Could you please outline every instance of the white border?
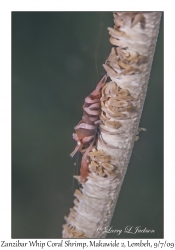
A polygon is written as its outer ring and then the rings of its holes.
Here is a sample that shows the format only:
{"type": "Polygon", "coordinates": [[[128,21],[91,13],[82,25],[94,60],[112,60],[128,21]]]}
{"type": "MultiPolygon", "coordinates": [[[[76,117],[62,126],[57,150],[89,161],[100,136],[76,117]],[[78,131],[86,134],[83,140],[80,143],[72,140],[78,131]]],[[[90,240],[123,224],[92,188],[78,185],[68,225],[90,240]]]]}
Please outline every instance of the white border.
{"type": "Polygon", "coordinates": [[[175,177],[174,173],[175,166],[174,162],[175,148],[174,132],[175,120],[174,98],[175,88],[174,71],[175,71],[173,54],[174,50],[174,38],[173,40],[175,18],[173,1],[168,1],[167,6],[165,1],[156,1],[154,2],[149,0],[145,1],[108,1],[83,1],[36,1],[38,0],[24,1],[7,0],[0,3],[0,32],[1,36],[0,41],[0,118],[0,202],[0,238],[6,239],[10,240],[11,236],[11,11],[93,11],[101,11],[124,10],[128,11],[135,10],[149,10],[164,11],[164,21],[165,61],[165,80],[164,84],[165,110],[164,120],[165,124],[164,130],[165,154],[165,160],[164,171],[165,175],[164,184],[164,213],[165,230],[164,239],[173,241],[174,236],[175,209],[174,194],[174,190],[175,177]]]}

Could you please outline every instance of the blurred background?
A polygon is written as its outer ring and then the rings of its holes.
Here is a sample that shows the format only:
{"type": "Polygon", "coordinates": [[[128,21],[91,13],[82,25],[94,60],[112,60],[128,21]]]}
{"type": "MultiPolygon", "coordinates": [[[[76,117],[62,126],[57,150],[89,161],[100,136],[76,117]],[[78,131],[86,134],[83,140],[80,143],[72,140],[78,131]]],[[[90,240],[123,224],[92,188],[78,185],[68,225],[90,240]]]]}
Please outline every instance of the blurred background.
{"type": "MultiPolygon", "coordinates": [[[[74,163],[75,159],[71,159],[70,155],[76,144],[72,137],[75,127],[82,117],[82,107],[85,97],[93,91],[96,85],[105,72],[102,66],[109,54],[111,49],[107,27],[113,27],[113,17],[111,12],[12,12],[12,238],[61,238],[62,227],[64,223],[64,216],[68,214],[73,204],[73,193],[77,185],[72,176],[78,171],[74,163]]],[[[140,134],[140,139],[136,143],[120,194],[111,225],[115,229],[124,229],[127,225],[155,230],[153,234],[122,234],[118,236],[114,233],[108,234],[107,238],[163,238],[163,232],[163,17],[162,17],[157,45],[154,58],[148,90],[140,125],[148,130],[140,134]]]]}

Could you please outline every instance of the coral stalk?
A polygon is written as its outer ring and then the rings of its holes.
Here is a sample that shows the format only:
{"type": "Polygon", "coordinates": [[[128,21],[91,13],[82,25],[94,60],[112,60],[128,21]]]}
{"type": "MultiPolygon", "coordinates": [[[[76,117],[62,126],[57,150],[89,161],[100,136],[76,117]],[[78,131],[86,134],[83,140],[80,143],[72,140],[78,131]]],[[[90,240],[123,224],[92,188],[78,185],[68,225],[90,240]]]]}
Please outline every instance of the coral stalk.
{"type": "MultiPolygon", "coordinates": [[[[63,227],[63,238],[105,238],[106,234],[104,229],[109,226],[117,201],[130,158],[135,140],[138,138],[139,124],[147,89],[150,72],[158,34],[161,12],[114,12],[114,28],[107,28],[111,36],[110,41],[112,45],[114,45],[109,56],[104,65],[103,65],[111,81],[106,83],[101,92],[101,109],[99,129],[100,133],[97,143],[88,154],[89,159],[88,162],[89,173],[86,182],[82,183],[82,188],[75,191],[74,207],[70,211],[69,217],[65,217],[66,223],[63,227]]],[[[81,182],[80,177],[75,177],[81,182]]]]}

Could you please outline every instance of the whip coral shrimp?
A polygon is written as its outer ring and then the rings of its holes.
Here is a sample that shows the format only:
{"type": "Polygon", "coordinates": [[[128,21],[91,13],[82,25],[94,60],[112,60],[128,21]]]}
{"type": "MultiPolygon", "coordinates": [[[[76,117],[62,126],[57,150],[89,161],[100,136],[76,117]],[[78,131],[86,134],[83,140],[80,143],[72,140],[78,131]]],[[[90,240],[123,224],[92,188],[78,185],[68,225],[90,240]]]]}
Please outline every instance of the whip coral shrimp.
{"type": "Polygon", "coordinates": [[[86,178],[88,174],[88,169],[87,156],[89,152],[92,148],[96,138],[98,125],[99,121],[100,105],[100,92],[101,88],[105,85],[107,79],[107,75],[104,75],[103,77],[97,85],[95,89],[90,95],[85,98],[85,102],[83,106],[83,114],[82,119],[78,124],[78,125],[74,127],[76,133],[73,133],[73,139],[77,141],[77,145],[74,150],[69,156],[73,157],[77,151],[81,151],[83,146],[88,143],[90,143],[90,144],[86,149],[85,153],[83,155],[81,163],[80,176],[81,182],[85,182],[86,178]]]}

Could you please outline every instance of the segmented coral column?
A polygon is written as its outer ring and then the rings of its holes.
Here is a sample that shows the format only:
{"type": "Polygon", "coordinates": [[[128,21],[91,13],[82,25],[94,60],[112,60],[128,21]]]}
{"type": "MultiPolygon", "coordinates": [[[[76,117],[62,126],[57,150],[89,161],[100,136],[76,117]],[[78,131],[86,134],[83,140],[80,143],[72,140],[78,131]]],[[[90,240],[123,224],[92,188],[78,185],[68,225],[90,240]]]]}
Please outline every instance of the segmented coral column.
{"type": "MultiPolygon", "coordinates": [[[[133,146],[138,132],[138,128],[146,93],[158,32],[161,12],[114,12],[114,28],[107,28],[111,36],[110,41],[112,45],[114,45],[108,58],[103,66],[111,80],[103,87],[101,95],[100,134],[98,140],[97,146],[94,146],[89,154],[89,174],[85,183],[82,183],[82,188],[75,191],[74,207],[70,210],[70,214],[66,218],[66,223],[63,227],[63,238],[103,238],[107,235],[105,228],[109,226],[121,187],[132,151],[133,146]]],[[[76,178],[80,181],[80,177],[76,178]]]]}

